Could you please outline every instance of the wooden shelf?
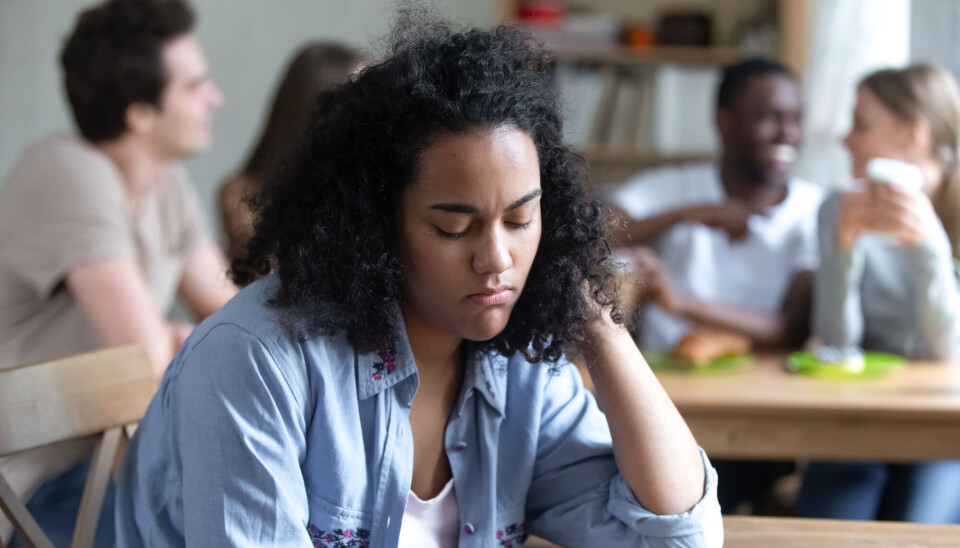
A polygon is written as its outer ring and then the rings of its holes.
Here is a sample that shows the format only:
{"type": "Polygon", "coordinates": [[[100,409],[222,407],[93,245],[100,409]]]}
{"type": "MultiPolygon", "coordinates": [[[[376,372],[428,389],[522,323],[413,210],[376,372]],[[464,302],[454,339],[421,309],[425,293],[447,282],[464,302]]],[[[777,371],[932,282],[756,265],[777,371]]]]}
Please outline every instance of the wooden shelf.
{"type": "Polygon", "coordinates": [[[624,164],[636,166],[662,165],[710,161],[716,158],[716,153],[711,151],[675,153],[662,153],[654,151],[623,149],[613,149],[605,147],[585,147],[578,151],[592,164],[624,164]]]}
{"type": "Polygon", "coordinates": [[[574,62],[619,65],[657,64],[668,63],[690,65],[725,65],[733,63],[744,57],[744,52],[736,47],[657,46],[646,48],[637,48],[625,46],[600,47],[547,46],[555,62],[574,62]]]}

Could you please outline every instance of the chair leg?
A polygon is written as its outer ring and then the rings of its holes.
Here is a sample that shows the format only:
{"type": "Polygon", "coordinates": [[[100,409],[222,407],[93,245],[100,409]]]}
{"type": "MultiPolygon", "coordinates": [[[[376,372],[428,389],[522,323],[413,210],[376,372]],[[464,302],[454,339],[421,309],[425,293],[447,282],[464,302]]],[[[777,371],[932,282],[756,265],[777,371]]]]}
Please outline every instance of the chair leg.
{"type": "Polygon", "coordinates": [[[120,446],[123,427],[114,427],[105,431],[96,446],[81,501],[80,511],[78,515],[72,543],[72,548],[88,548],[92,547],[104,499],[105,493],[120,446]]]}
{"type": "Polygon", "coordinates": [[[10,520],[17,531],[27,542],[36,548],[54,548],[52,542],[48,539],[4,477],[0,474],[0,508],[10,520]]]}
{"type": "Polygon", "coordinates": [[[127,448],[133,431],[135,431],[137,423],[131,423],[121,428],[121,434],[118,446],[117,458],[114,459],[113,465],[111,471],[112,477],[115,483],[119,482],[121,472],[123,463],[123,457],[126,453],[127,448]]]}

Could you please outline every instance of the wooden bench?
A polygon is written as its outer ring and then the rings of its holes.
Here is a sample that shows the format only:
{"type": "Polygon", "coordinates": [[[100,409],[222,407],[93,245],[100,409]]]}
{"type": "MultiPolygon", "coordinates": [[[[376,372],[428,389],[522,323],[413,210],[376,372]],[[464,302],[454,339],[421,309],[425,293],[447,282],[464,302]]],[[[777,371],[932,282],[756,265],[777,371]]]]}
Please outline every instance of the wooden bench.
{"type": "MultiPolygon", "coordinates": [[[[960,546],[960,525],[934,525],[892,522],[881,522],[737,516],[724,516],[725,548],[799,548],[803,547],[832,548],[879,547],[927,548],[960,546]]],[[[558,546],[536,537],[530,537],[525,545],[526,548],[558,548],[558,546]]]]}

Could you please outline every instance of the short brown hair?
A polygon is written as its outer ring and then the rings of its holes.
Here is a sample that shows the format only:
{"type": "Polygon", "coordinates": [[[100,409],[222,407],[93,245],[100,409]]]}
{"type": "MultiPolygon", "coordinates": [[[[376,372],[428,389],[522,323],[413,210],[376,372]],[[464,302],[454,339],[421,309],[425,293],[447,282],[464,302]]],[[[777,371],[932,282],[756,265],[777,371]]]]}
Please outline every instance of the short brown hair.
{"type": "Polygon", "coordinates": [[[194,22],[194,13],[183,0],[110,0],[82,12],[61,53],[65,90],[77,125],[82,135],[92,143],[118,138],[127,130],[125,116],[130,103],[143,102],[159,107],[161,95],[168,78],[161,56],[163,46],[173,39],[191,32],[194,22]]]}

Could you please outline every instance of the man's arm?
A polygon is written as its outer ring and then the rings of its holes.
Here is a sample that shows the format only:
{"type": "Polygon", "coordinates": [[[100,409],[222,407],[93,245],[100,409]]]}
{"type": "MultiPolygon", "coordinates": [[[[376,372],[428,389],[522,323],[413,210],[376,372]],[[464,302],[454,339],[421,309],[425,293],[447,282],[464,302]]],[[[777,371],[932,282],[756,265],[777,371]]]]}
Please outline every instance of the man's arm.
{"type": "Polygon", "coordinates": [[[102,342],[108,346],[138,343],[144,347],[150,357],[156,378],[160,377],[179,346],[178,329],[165,321],[164,316],[136,265],[129,259],[116,258],[93,261],[83,264],[69,272],[66,279],[67,287],[83,312],[93,325],[102,342]]]}
{"type": "Polygon", "coordinates": [[[757,346],[765,348],[796,348],[802,345],[809,335],[809,330],[812,296],[812,284],[813,272],[803,271],[794,276],[782,303],[779,313],[769,313],[708,303],[690,297],[676,296],[674,308],[671,312],[690,321],[707,326],[734,332],[749,337],[757,346]]]}
{"type": "Polygon", "coordinates": [[[812,271],[802,271],[795,274],[782,301],[779,313],[769,313],[737,308],[704,302],[692,297],[680,295],[674,291],[656,254],[650,249],[639,247],[621,251],[633,262],[643,301],[656,303],[668,313],[699,324],[741,334],[750,338],[758,347],[793,348],[801,346],[809,335],[811,318],[813,275],[812,271]]]}
{"type": "Polygon", "coordinates": [[[200,321],[217,311],[224,304],[237,293],[237,288],[227,277],[227,264],[224,255],[215,244],[209,244],[197,250],[186,263],[179,284],[179,295],[192,314],[196,321],[200,321]]]}
{"type": "Polygon", "coordinates": [[[750,210],[742,203],[734,200],[718,205],[703,205],[680,208],[661,214],[641,219],[634,219],[625,211],[617,206],[611,206],[612,225],[611,232],[611,241],[617,246],[651,245],[654,239],[674,226],[681,223],[695,223],[725,230],[732,241],[744,237],[748,231],[748,222],[751,215],[757,213],[750,210]]]}

